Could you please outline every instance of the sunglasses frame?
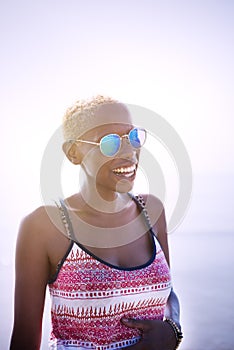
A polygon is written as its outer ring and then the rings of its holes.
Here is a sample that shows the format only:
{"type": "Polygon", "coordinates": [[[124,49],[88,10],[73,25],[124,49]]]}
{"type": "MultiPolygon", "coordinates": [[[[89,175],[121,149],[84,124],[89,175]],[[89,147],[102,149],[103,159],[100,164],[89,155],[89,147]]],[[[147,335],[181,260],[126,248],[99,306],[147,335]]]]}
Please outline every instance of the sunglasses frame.
{"type": "Polygon", "coordinates": [[[112,133],[104,135],[100,140],[99,142],[89,141],[80,139],[74,140],[69,140],[69,142],[73,142],[78,143],[78,142],[99,146],[101,152],[104,156],[109,157],[114,157],[119,151],[121,149],[122,141],[123,138],[127,138],[131,145],[134,149],[140,149],[144,144],[145,143],[147,134],[146,129],[139,127],[135,127],[131,129],[128,134],[125,134],[121,136],[117,134],[112,133]],[[103,153],[101,148],[100,146],[102,141],[106,136],[110,136],[111,135],[118,136],[120,140],[120,144],[119,148],[117,152],[110,156],[103,153]],[[145,132],[145,139],[143,143],[140,147],[135,147],[133,146],[129,137],[129,134],[136,129],[141,130],[145,132]]]}

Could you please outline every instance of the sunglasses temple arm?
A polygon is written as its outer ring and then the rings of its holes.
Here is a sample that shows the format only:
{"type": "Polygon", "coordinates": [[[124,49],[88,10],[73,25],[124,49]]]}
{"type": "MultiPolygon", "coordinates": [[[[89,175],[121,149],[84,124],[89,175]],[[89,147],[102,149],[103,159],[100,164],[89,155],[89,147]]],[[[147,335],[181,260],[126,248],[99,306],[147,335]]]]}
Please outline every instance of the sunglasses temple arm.
{"type": "Polygon", "coordinates": [[[75,143],[79,143],[78,142],[90,144],[96,145],[100,145],[100,143],[90,141],[82,140],[75,140],[75,143]]]}

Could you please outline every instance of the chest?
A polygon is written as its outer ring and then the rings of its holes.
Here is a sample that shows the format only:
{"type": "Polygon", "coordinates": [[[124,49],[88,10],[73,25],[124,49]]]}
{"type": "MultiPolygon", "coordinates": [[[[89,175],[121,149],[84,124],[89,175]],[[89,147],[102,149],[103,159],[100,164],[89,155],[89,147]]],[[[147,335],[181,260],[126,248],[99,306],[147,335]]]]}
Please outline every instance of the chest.
{"type": "MultiPolygon", "coordinates": [[[[141,212],[133,204],[125,214],[118,213],[118,215],[88,216],[83,213],[69,212],[69,217],[72,229],[70,233],[74,241],[79,243],[88,254],[102,261],[117,267],[124,268],[130,268],[146,264],[152,257],[155,249],[151,233],[149,231],[143,216],[141,212]]],[[[54,242],[51,252],[51,270],[52,274],[56,270],[58,262],[61,261],[68,248],[68,241],[64,236],[63,239],[54,242]]]]}
{"type": "Polygon", "coordinates": [[[130,268],[143,265],[147,263],[152,257],[155,249],[153,241],[151,234],[148,232],[140,237],[133,240],[134,241],[129,242],[128,237],[121,239],[117,237],[114,239],[109,240],[109,247],[104,248],[99,246],[86,246],[87,252],[99,259],[109,264],[122,268],[130,268]]]}
{"type": "Polygon", "coordinates": [[[70,221],[72,225],[72,239],[79,243],[91,253],[102,260],[114,265],[126,267],[137,266],[143,264],[149,260],[153,253],[153,249],[151,233],[148,232],[148,228],[144,217],[142,213],[133,201],[128,209],[114,214],[97,213],[93,212],[92,215],[87,211],[78,211],[69,212],[70,221]]]}

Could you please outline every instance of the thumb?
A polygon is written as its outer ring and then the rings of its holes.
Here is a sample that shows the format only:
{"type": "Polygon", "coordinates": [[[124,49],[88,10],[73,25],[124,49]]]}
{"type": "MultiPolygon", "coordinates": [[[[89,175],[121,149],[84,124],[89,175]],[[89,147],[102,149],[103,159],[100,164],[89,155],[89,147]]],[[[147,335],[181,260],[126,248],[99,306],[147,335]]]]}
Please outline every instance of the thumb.
{"type": "Polygon", "coordinates": [[[148,329],[149,328],[148,321],[149,320],[143,320],[128,318],[123,318],[122,317],[121,322],[128,327],[132,328],[136,328],[141,330],[144,331],[148,329]]]}

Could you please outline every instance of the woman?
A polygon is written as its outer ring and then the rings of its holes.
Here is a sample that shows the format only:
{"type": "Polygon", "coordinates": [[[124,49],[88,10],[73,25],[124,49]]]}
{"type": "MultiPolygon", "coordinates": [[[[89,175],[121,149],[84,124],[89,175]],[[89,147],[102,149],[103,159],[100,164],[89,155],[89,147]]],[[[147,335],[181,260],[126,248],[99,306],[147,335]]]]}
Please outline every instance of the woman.
{"type": "Polygon", "coordinates": [[[48,284],[51,296],[52,329],[49,349],[90,349],[173,350],[177,348],[182,338],[179,320],[179,302],[172,289],[169,267],[169,256],[164,209],[162,203],[152,195],[133,196],[130,192],[133,186],[139,161],[140,149],[145,142],[146,132],[142,127],[133,126],[131,116],[126,106],[108,97],[96,96],[90,100],[77,102],[66,112],[63,122],[64,142],[63,151],[73,164],[80,165],[81,175],[80,191],[65,200],[57,201],[57,206],[44,206],[37,209],[22,220],[17,242],[16,258],[15,307],[14,326],[11,341],[11,350],[31,350],[40,348],[42,322],[45,294],[48,284]]]}

